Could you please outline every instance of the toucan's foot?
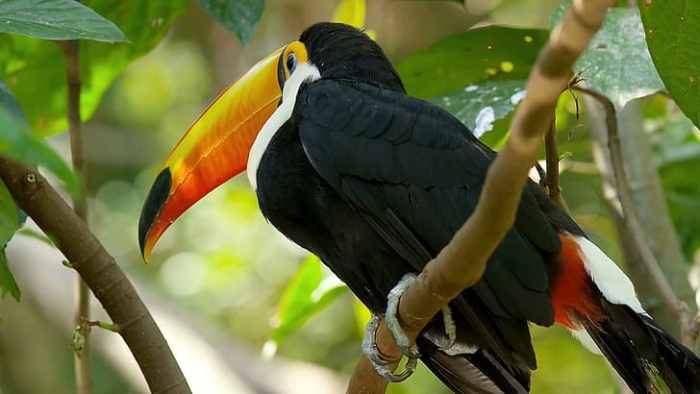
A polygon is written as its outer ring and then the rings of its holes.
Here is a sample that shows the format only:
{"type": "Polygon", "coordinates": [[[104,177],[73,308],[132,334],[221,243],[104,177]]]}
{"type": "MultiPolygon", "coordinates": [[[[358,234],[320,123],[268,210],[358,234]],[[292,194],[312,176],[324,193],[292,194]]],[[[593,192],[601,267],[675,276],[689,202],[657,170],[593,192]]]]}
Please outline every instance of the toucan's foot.
{"type": "MultiPolygon", "coordinates": [[[[385,319],[390,330],[396,342],[405,356],[409,357],[413,352],[418,353],[417,349],[411,342],[402,329],[398,320],[398,305],[400,297],[405,291],[416,279],[416,275],[408,272],[389,293],[385,319]]],[[[456,341],[456,328],[449,305],[447,305],[442,308],[443,323],[448,342],[442,344],[439,349],[446,350],[452,348],[456,341]]]]}
{"type": "Polygon", "coordinates": [[[446,351],[451,349],[455,345],[457,336],[456,331],[456,325],[453,319],[450,307],[447,305],[442,308],[443,323],[446,335],[448,340],[447,344],[440,346],[440,349],[446,351]]]}
{"type": "Polygon", "coordinates": [[[379,315],[373,315],[367,326],[365,337],[363,341],[363,351],[368,358],[379,375],[392,382],[400,382],[408,378],[415,370],[417,361],[420,356],[417,346],[411,342],[402,329],[397,317],[398,302],[400,297],[406,289],[417,277],[413,274],[406,274],[401,280],[390,292],[388,297],[387,310],[384,318],[389,329],[397,344],[401,351],[403,356],[407,357],[407,361],[403,372],[395,374],[391,366],[394,363],[386,360],[380,353],[376,344],[376,331],[381,320],[379,315]]]}
{"type": "Polygon", "coordinates": [[[400,325],[398,318],[398,308],[399,300],[405,291],[416,279],[416,275],[412,273],[409,273],[404,275],[402,279],[397,284],[390,292],[387,299],[387,307],[385,317],[386,322],[389,329],[397,344],[401,350],[402,354],[410,358],[413,354],[417,355],[418,351],[416,346],[411,344],[411,342],[400,325]]]}
{"type": "Polygon", "coordinates": [[[393,361],[386,360],[380,352],[376,343],[376,332],[382,319],[380,315],[373,314],[371,319],[367,325],[364,339],[362,345],[363,352],[370,361],[378,374],[388,381],[393,382],[401,382],[410,376],[414,371],[417,361],[417,357],[409,357],[404,372],[397,374],[394,373],[393,361]]]}

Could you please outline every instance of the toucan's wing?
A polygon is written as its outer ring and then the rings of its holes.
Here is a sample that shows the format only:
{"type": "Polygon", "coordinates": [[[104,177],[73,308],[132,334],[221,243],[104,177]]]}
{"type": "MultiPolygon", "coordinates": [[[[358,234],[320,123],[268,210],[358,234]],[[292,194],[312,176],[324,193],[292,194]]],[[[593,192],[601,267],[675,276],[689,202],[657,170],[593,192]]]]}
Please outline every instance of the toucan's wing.
{"type": "MultiPolygon", "coordinates": [[[[421,270],[425,263],[441,249],[474,210],[483,185],[487,169],[495,154],[473,137],[461,123],[440,108],[397,92],[348,81],[321,80],[307,86],[297,98],[294,118],[299,127],[301,142],[310,161],[318,173],[368,220],[379,234],[416,270],[421,270]]],[[[553,312],[548,293],[549,288],[546,257],[557,253],[559,246],[557,234],[542,212],[534,196],[534,186],[528,186],[524,194],[514,229],[509,232],[490,260],[484,277],[470,292],[465,302],[474,308],[483,309],[490,315],[482,317],[487,330],[495,325],[510,348],[520,355],[531,368],[535,366],[526,320],[545,325],[553,324],[553,312]]]]}

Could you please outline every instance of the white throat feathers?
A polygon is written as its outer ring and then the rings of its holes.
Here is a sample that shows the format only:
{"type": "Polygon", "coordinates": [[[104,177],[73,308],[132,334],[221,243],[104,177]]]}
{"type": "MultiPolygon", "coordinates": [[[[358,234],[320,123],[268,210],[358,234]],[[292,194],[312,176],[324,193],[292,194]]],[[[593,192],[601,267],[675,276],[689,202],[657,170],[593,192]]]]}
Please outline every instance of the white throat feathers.
{"type": "Polygon", "coordinates": [[[317,67],[309,62],[299,64],[291,75],[286,81],[282,90],[282,103],[274,112],[266,122],[256,137],[249,154],[247,166],[247,174],[250,184],[255,191],[257,188],[257,171],[261,159],[267,147],[274,136],[286,121],[291,117],[299,90],[302,84],[307,81],[314,81],[320,79],[320,73],[317,67]]]}

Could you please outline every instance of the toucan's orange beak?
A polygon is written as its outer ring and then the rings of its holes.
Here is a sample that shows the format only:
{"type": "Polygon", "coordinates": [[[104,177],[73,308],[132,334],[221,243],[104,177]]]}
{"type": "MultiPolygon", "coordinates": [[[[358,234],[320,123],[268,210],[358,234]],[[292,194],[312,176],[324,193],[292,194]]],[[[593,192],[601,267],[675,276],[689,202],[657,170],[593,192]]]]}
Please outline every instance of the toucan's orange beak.
{"type": "Polygon", "coordinates": [[[278,106],[281,96],[281,85],[285,71],[284,64],[279,64],[285,49],[280,49],[258,63],[239,80],[221,93],[200,116],[178,142],[161,168],[142,209],[139,224],[139,239],[142,255],[147,260],[155,244],[167,228],[187,209],[216,187],[246,169],[250,149],[258,133],[278,106]]]}

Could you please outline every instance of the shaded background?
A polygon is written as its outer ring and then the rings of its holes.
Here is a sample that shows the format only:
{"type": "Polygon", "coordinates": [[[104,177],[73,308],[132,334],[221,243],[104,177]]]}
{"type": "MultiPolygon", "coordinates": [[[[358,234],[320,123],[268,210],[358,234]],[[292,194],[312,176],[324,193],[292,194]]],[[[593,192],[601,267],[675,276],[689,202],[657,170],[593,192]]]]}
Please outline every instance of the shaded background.
{"type": "MultiPolygon", "coordinates": [[[[268,343],[281,295],[306,253],[274,230],[259,213],[256,199],[244,175],[228,182],[188,211],[162,238],[148,266],[141,263],[136,236],[138,215],[147,191],[170,148],[211,98],[266,54],[296,38],[309,24],[330,19],[337,1],[269,0],[251,42],[243,48],[232,34],[217,24],[195,1],[162,43],[152,52],[132,64],[108,92],[97,114],[85,126],[90,198],[90,221],[95,233],[134,281],[161,325],[196,393],[268,392],[344,393],[345,383],[359,357],[366,311],[346,292],[277,345],[276,354],[268,343]]],[[[60,264],[61,256],[40,242],[18,235],[8,246],[9,260],[25,295],[21,305],[8,297],[0,299],[0,394],[73,392],[71,340],[71,274],[60,264]]],[[[394,63],[448,35],[476,26],[492,23],[545,28],[558,0],[468,0],[465,7],[451,2],[368,0],[366,27],[375,31],[377,40],[394,63]]],[[[688,174],[700,169],[699,153],[673,160],[674,152],[689,144],[697,148],[699,132],[662,96],[642,101],[646,131],[651,135],[670,206],[689,261],[697,244],[693,237],[700,220],[685,213],[699,210],[697,185],[687,182],[688,174]]],[[[620,261],[615,230],[609,218],[591,152],[587,126],[577,118],[574,99],[564,95],[558,113],[560,151],[567,156],[561,182],[564,196],[578,221],[614,260],[620,261]]],[[[586,351],[563,328],[532,328],[539,366],[533,377],[533,393],[613,393],[619,391],[603,359],[586,351]]],[[[93,358],[95,393],[138,393],[144,390],[139,371],[116,336],[97,329],[92,336],[96,343],[93,358]]],[[[439,393],[448,391],[423,369],[406,383],[390,387],[392,393],[439,393]]],[[[55,136],[50,142],[68,158],[68,135],[55,136]]]]}

